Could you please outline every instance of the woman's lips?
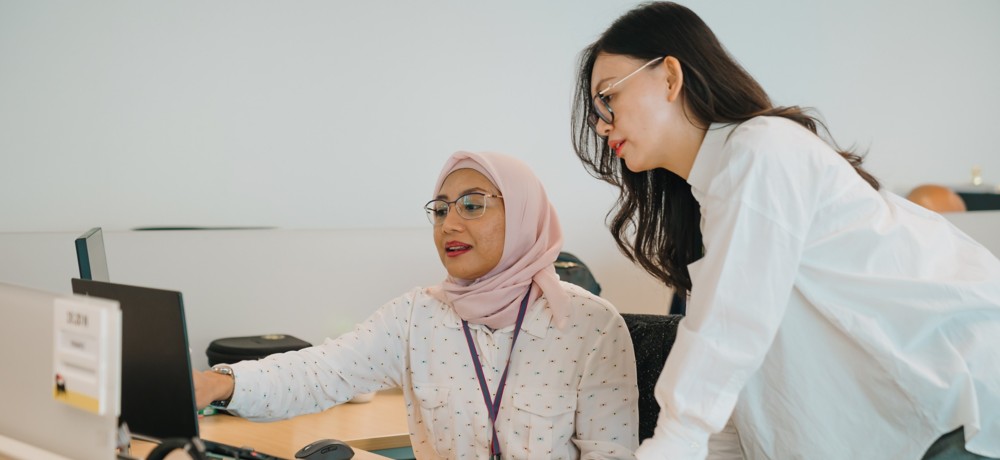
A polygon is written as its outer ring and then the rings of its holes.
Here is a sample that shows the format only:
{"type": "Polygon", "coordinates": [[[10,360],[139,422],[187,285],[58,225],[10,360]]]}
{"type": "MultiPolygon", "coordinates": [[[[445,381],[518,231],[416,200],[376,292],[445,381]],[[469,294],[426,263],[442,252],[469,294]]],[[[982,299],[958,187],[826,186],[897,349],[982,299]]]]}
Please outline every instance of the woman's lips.
{"type": "Polygon", "coordinates": [[[621,141],[615,142],[610,146],[612,151],[616,156],[620,158],[622,155],[621,151],[622,147],[625,143],[624,139],[621,141]]]}
{"type": "Polygon", "coordinates": [[[473,246],[459,242],[449,242],[445,244],[445,253],[447,257],[456,257],[470,251],[473,246]]]}

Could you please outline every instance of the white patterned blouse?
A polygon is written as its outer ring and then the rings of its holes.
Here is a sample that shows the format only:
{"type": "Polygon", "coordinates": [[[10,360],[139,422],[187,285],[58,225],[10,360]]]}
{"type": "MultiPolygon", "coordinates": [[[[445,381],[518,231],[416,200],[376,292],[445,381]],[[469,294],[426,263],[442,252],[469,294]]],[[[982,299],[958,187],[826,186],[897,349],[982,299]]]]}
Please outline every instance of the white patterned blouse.
{"type": "MultiPolygon", "coordinates": [[[[323,410],[351,399],[354,395],[401,386],[406,401],[411,442],[417,459],[459,458],[464,459],[488,459],[490,434],[488,416],[460,318],[453,309],[418,288],[387,303],[354,330],[318,346],[234,365],[236,388],[228,409],[250,419],[279,419],[323,410]]],[[[555,327],[544,294],[529,309],[513,353],[511,347],[514,326],[492,331],[482,325],[469,325],[493,397],[509,356],[511,364],[496,424],[503,459],[632,459],[639,442],[635,361],[632,343],[624,321],[611,304],[572,284],[560,283],[571,297],[572,315],[564,331],[555,327]]]]}

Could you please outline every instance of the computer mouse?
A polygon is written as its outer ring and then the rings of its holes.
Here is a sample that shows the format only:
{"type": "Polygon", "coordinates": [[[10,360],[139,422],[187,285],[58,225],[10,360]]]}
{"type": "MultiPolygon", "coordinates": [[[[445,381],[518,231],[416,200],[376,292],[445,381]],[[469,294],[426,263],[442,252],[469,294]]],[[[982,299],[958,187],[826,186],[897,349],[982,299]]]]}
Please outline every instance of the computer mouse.
{"type": "Polygon", "coordinates": [[[299,459],[316,460],[340,460],[351,459],[354,455],[353,449],[348,445],[340,440],[332,439],[323,439],[312,442],[301,449],[294,456],[299,459]]]}

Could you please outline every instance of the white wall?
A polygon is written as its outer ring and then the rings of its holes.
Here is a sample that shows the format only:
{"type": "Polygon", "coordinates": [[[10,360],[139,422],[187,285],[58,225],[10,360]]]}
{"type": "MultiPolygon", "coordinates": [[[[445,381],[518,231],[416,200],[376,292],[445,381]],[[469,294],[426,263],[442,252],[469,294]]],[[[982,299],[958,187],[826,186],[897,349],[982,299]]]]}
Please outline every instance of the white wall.
{"type": "MultiPolygon", "coordinates": [[[[569,232],[566,248],[578,251],[604,241],[603,218],[615,195],[610,188],[587,176],[570,149],[568,115],[577,53],[634,2],[587,0],[482,2],[433,0],[416,2],[246,1],[0,1],[0,231],[77,231],[97,225],[113,230],[156,225],[276,226],[286,228],[381,228],[424,226],[421,209],[445,156],[458,149],[504,151],[526,159],[544,180],[569,232]]],[[[1000,121],[1000,94],[995,81],[1000,72],[1000,3],[995,0],[923,1],[853,0],[826,2],[701,0],[689,2],[779,103],[819,107],[840,143],[870,148],[870,168],[895,191],[923,182],[965,182],[973,165],[982,165],[987,182],[1000,182],[1000,159],[994,132],[1000,121]]]]}
{"type": "MultiPolygon", "coordinates": [[[[445,157],[457,149],[505,151],[525,159],[545,182],[566,230],[566,247],[593,267],[609,298],[624,311],[664,311],[670,293],[622,258],[603,225],[616,193],[587,175],[570,149],[568,118],[577,53],[635,1],[580,0],[483,2],[432,0],[417,2],[246,1],[94,2],[0,0],[0,236],[16,241],[27,232],[57,232],[59,237],[35,249],[61,259],[53,265],[0,252],[0,272],[68,290],[68,277],[74,274],[69,238],[95,225],[130,239],[125,229],[144,226],[263,226],[302,231],[319,230],[420,232],[427,229],[421,210],[445,157]]],[[[868,164],[890,189],[903,191],[920,182],[962,183],[973,165],[981,165],[987,182],[1000,182],[1000,161],[993,132],[1000,123],[1000,92],[994,83],[1000,72],[1000,3],[995,0],[923,1],[850,0],[827,2],[699,0],[686,3],[707,20],[735,56],[755,75],[778,103],[819,107],[839,143],[870,148],[868,164]]],[[[159,273],[111,252],[112,278],[183,290],[188,284],[159,273]]],[[[428,238],[411,240],[424,255],[419,263],[436,263],[428,238]]],[[[358,261],[368,271],[381,262],[361,254],[358,261]]],[[[234,286],[222,283],[212,295],[224,296],[234,286]]],[[[288,278],[280,293],[296,285],[288,278]]]]}

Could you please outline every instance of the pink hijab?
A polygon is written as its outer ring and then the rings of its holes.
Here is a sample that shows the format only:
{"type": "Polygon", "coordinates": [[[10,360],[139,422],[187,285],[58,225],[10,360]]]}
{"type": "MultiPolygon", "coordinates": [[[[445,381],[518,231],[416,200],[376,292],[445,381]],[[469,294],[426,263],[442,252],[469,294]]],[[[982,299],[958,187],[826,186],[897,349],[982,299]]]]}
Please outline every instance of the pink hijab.
{"type": "Polygon", "coordinates": [[[497,266],[481,278],[474,280],[465,280],[448,276],[441,284],[429,288],[431,295],[452,306],[463,320],[498,329],[514,324],[521,301],[532,282],[538,287],[532,289],[529,306],[544,292],[557,325],[560,329],[566,324],[569,313],[569,298],[561,286],[553,265],[562,247],[563,238],[557,215],[540,181],[526,164],[513,157],[496,153],[473,153],[460,151],[453,154],[444,165],[435,186],[433,196],[437,195],[449,174],[458,169],[472,169],[481,173],[499,189],[505,208],[505,237],[503,253],[497,266]]]}

